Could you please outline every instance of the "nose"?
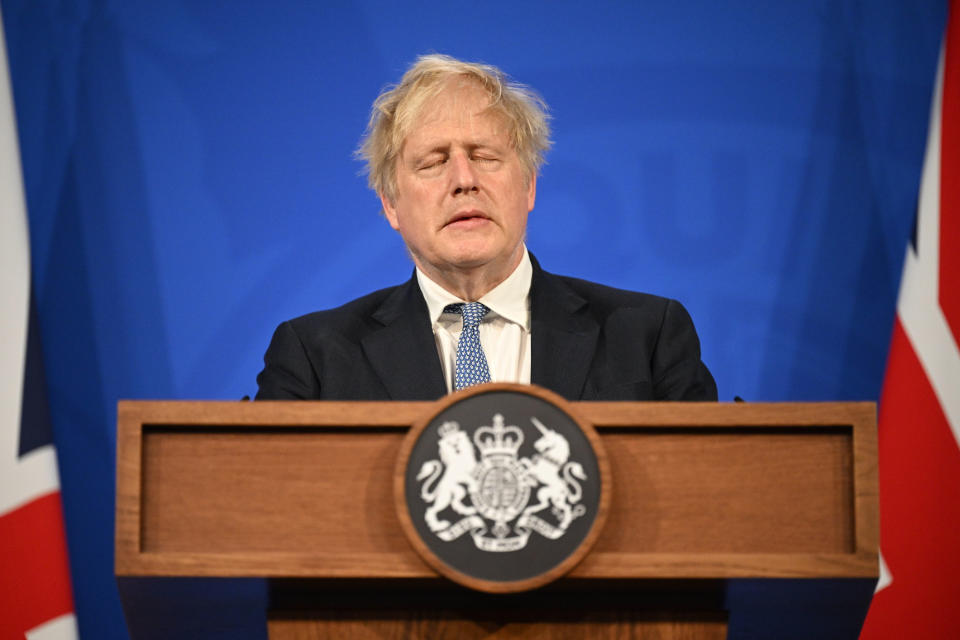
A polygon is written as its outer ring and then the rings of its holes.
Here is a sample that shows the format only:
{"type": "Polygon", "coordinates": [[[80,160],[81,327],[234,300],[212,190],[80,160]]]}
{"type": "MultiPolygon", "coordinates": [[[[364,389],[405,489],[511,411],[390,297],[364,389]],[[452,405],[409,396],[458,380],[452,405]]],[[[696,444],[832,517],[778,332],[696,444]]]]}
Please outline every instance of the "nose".
{"type": "Polygon", "coordinates": [[[466,154],[457,153],[452,155],[450,160],[451,166],[451,183],[453,194],[456,195],[474,192],[478,191],[478,182],[475,168],[469,158],[466,154]]]}

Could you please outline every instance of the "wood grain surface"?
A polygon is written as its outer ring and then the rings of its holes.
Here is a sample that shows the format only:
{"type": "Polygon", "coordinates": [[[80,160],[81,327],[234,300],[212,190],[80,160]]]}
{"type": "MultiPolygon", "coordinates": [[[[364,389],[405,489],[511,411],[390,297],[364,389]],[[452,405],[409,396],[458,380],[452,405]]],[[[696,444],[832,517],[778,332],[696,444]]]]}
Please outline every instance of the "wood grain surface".
{"type": "Polygon", "coordinates": [[[441,610],[387,611],[338,611],[319,612],[310,620],[275,612],[268,621],[268,629],[271,640],[320,640],[349,638],[360,640],[573,640],[589,638],[593,640],[617,640],[623,638],[639,640],[721,640],[726,637],[726,620],[722,614],[673,613],[669,614],[644,614],[636,612],[534,611],[514,612],[512,617],[501,612],[490,612],[465,619],[462,612],[441,610]]]}
{"type": "MultiPolygon", "coordinates": [[[[395,512],[392,480],[397,454],[408,428],[436,409],[434,403],[268,402],[120,402],[118,410],[116,569],[118,575],[311,577],[316,578],[431,578],[437,575],[406,542],[395,512]]],[[[877,502],[875,407],[868,403],[730,404],[651,403],[571,403],[571,411],[595,426],[608,456],[614,490],[608,519],[592,550],[569,575],[576,578],[874,577],[877,571],[877,502]]]]}

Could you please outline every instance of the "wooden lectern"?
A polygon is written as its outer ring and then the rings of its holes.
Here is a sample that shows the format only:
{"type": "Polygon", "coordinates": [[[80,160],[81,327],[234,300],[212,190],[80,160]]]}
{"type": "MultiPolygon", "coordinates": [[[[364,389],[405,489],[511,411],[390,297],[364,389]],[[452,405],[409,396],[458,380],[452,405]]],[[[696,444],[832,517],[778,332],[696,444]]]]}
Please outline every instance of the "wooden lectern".
{"type": "Polygon", "coordinates": [[[854,622],[828,637],[842,637],[863,620],[877,574],[878,535],[875,406],[868,403],[764,404],[628,403],[569,403],[569,410],[596,427],[609,458],[614,490],[606,524],[589,554],[565,578],[530,593],[501,595],[475,593],[441,578],[417,556],[399,527],[393,499],[394,464],[404,434],[434,403],[425,402],[169,402],[123,401],[119,405],[116,572],[119,577],[179,576],[268,578],[271,590],[269,638],[723,638],[753,627],[738,609],[750,594],[775,593],[774,602],[758,605],[773,617],[792,609],[798,617],[817,615],[801,602],[814,593],[856,583],[855,596],[844,600],[854,622]]]}

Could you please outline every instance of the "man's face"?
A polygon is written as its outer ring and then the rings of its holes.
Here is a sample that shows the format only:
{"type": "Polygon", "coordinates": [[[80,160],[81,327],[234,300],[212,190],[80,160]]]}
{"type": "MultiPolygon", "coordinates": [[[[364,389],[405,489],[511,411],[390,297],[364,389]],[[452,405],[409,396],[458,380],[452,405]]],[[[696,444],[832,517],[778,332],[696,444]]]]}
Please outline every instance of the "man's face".
{"type": "Polygon", "coordinates": [[[406,138],[397,160],[395,197],[392,202],[381,196],[385,214],[392,227],[401,234],[418,267],[441,284],[464,274],[483,272],[497,283],[508,276],[520,261],[528,213],[533,209],[535,198],[535,176],[528,176],[510,141],[507,122],[501,114],[485,110],[489,103],[487,93],[471,83],[455,81],[424,106],[406,138]]]}

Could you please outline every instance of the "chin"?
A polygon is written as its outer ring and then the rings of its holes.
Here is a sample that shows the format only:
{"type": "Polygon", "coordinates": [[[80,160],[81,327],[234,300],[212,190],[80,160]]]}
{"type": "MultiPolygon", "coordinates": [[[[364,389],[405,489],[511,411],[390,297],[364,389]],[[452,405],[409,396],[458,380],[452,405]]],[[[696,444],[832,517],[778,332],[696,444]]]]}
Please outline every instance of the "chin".
{"type": "Polygon", "coordinates": [[[481,255],[461,255],[450,260],[449,263],[460,269],[474,269],[482,267],[492,262],[494,258],[481,255]]]}
{"type": "Polygon", "coordinates": [[[447,253],[447,262],[459,266],[467,268],[481,266],[496,260],[498,253],[495,249],[487,246],[461,246],[447,253]]]}
{"type": "Polygon", "coordinates": [[[442,254],[443,262],[453,266],[458,269],[474,269],[493,264],[500,264],[511,267],[514,262],[523,250],[516,247],[509,249],[500,243],[482,242],[461,242],[455,246],[451,246],[442,254]]]}

